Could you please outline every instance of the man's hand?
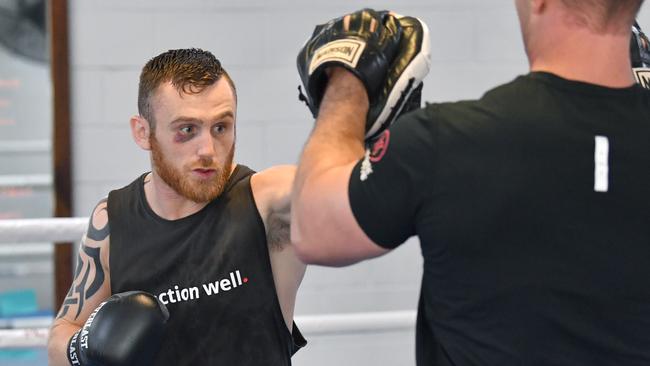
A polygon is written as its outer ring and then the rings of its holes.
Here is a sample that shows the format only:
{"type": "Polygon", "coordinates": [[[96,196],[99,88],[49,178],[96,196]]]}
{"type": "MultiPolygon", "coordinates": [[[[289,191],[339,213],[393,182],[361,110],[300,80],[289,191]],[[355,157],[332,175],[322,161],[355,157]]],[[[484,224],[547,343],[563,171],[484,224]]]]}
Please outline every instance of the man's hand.
{"type": "Polygon", "coordinates": [[[118,366],[143,365],[151,364],[155,355],[158,351],[165,324],[169,316],[167,309],[155,296],[145,292],[133,291],[113,295],[97,307],[80,330],[71,337],[68,346],[68,359],[71,365],[87,366],[92,365],[118,366]]]}
{"type": "Polygon", "coordinates": [[[401,113],[420,107],[420,92],[422,80],[429,70],[430,63],[428,29],[424,23],[415,18],[400,16],[387,11],[375,11],[371,9],[364,9],[343,17],[334,19],[325,24],[318,25],[298,56],[298,68],[307,96],[301,95],[309,107],[314,117],[318,116],[323,96],[328,83],[328,71],[333,65],[345,68],[359,78],[365,87],[370,103],[370,108],[366,117],[365,137],[370,140],[384,131],[401,113]]]}

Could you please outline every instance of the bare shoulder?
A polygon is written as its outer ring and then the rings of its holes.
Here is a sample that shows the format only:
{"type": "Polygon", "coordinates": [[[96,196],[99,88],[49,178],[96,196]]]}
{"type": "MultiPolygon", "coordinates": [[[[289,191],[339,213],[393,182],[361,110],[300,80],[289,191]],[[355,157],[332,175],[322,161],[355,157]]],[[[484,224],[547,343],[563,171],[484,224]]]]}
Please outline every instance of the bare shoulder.
{"type": "Polygon", "coordinates": [[[258,206],[261,212],[276,211],[286,209],[289,202],[293,183],[296,171],[296,166],[292,165],[279,165],[264,170],[253,175],[251,179],[251,184],[254,196],[258,206]]]}
{"type": "Polygon", "coordinates": [[[109,227],[108,208],[108,202],[107,198],[104,198],[98,202],[91,215],[89,224],[86,235],[88,238],[96,242],[101,242],[108,238],[110,231],[109,227]]]}
{"type": "Polygon", "coordinates": [[[296,166],[292,165],[277,165],[254,174],[252,179],[260,190],[266,190],[291,189],[296,171],[296,166]]]}

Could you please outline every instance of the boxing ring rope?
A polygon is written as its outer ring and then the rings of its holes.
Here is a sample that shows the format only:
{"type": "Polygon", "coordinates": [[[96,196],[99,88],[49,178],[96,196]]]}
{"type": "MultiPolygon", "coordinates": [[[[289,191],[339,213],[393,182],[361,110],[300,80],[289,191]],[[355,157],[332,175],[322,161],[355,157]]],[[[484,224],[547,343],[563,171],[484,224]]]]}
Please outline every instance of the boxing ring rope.
{"type": "Polygon", "coordinates": [[[88,224],[89,218],[47,218],[43,219],[34,219],[0,220],[0,245],[4,243],[46,242],[78,242],[83,234],[88,224]]]}
{"type": "MultiPolygon", "coordinates": [[[[415,324],[416,312],[412,310],[400,311],[306,315],[299,315],[294,318],[305,336],[334,335],[406,331],[413,329],[415,324]]],[[[75,242],[79,241],[88,224],[88,218],[50,218],[40,219],[0,220],[0,245],[39,242],[75,242]]],[[[0,329],[0,349],[18,348],[45,347],[47,342],[48,328],[26,328],[24,329],[0,329]]]]}

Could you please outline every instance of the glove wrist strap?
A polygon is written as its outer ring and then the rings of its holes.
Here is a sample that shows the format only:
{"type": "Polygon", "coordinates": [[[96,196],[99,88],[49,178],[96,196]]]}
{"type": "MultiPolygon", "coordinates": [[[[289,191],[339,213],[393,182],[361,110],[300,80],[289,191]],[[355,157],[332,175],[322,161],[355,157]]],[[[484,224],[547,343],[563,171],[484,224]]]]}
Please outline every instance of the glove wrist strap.
{"type": "Polygon", "coordinates": [[[69,362],[71,366],[81,366],[80,360],[79,359],[77,350],[78,346],[78,344],[77,340],[80,335],[81,330],[79,330],[71,337],[68,343],[67,352],[67,357],[69,362]]]}

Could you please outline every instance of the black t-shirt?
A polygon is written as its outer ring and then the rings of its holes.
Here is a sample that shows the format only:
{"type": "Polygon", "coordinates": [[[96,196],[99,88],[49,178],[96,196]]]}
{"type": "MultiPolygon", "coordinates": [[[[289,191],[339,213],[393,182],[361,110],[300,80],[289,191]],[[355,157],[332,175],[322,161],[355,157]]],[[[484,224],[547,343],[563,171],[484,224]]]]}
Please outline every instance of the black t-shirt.
{"type": "Polygon", "coordinates": [[[650,365],[650,92],[639,87],[613,89],[564,79],[548,73],[531,73],[486,93],[480,100],[429,105],[398,120],[353,171],[349,186],[350,205],[359,224],[371,239],[385,248],[394,248],[415,234],[420,240],[424,265],[417,324],[417,365],[650,365]]]}
{"type": "Polygon", "coordinates": [[[108,200],[108,213],[110,225],[110,261],[111,289],[113,293],[135,290],[143,290],[155,294],[168,308],[170,315],[162,345],[153,365],[227,365],[236,366],[291,365],[291,355],[306,343],[294,324],[293,335],[287,328],[281,310],[276,291],[263,221],[258,212],[249,182],[253,171],[239,164],[232,174],[223,193],[201,210],[189,216],[176,220],[166,220],[156,215],[147,202],[144,191],[144,174],[128,186],[110,193],[108,200]]]}

